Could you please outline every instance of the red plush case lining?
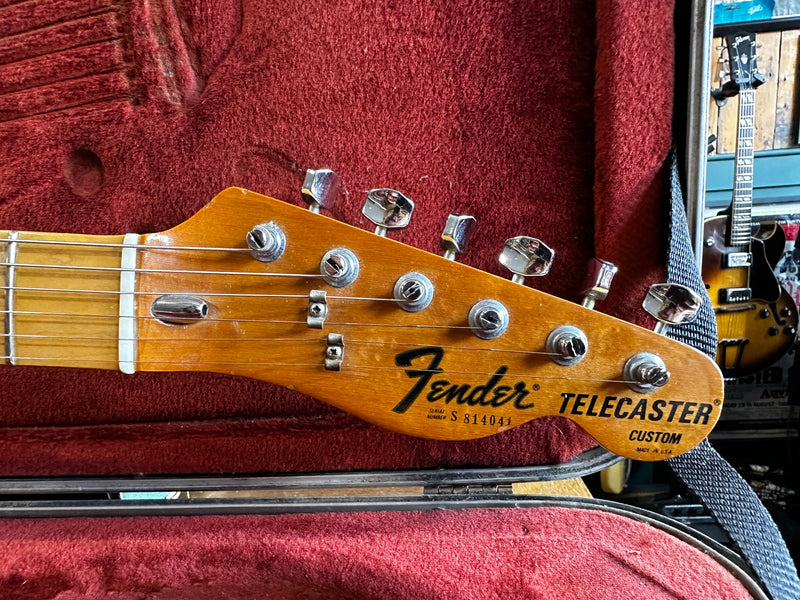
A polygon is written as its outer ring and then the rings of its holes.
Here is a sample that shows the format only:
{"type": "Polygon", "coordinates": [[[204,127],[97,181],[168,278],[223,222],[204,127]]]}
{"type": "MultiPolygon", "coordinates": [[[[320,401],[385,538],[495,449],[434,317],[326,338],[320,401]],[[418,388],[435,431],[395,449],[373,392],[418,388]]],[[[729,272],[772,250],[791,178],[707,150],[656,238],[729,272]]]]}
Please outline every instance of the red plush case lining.
{"type": "MultiPolygon", "coordinates": [[[[479,224],[466,263],[502,275],[495,258],[504,238],[525,233],[546,240],[558,253],[550,275],[532,284],[545,291],[577,301],[588,258],[596,255],[620,266],[614,289],[599,309],[640,324],[649,324],[639,307],[647,285],[663,278],[661,251],[664,233],[662,164],[671,142],[672,2],[524,2],[343,2],[242,0],[238,2],[83,0],[0,2],[0,228],[109,234],[164,230],[186,219],[224,188],[235,184],[297,204],[304,168],[326,166],[340,173],[347,191],[331,214],[338,219],[366,228],[360,209],[366,189],[388,186],[400,189],[418,203],[413,225],[395,236],[402,241],[433,252],[448,212],[473,213],[479,224]]],[[[418,440],[379,430],[306,397],[260,382],[208,374],[123,374],[70,369],[0,368],[0,471],[1,475],[291,471],[466,465],[511,465],[562,462],[595,443],[569,420],[543,419],[488,439],[461,443],[418,440]]]]}
{"type": "Polygon", "coordinates": [[[740,582],[705,553],[651,526],[620,516],[589,509],[535,508],[392,513],[172,518],[21,520],[2,522],[0,529],[0,593],[4,598],[49,599],[95,598],[202,599],[236,598],[305,599],[434,598],[457,600],[502,598],[625,600],[636,598],[652,600],[703,599],[748,600],[752,597],[740,582]]]}
{"type": "MultiPolygon", "coordinates": [[[[186,219],[226,186],[243,186],[296,204],[305,168],[327,166],[340,173],[347,191],[332,216],[360,227],[363,190],[386,186],[400,189],[418,203],[413,225],[397,239],[433,252],[447,213],[473,213],[480,223],[467,263],[501,274],[494,258],[504,238],[526,233],[546,240],[558,253],[553,270],[535,287],[576,301],[587,260],[596,254],[621,268],[614,288],[600,310],[649,326],[639,307],[646,285],[662,278],[664,160],[671,140],[672,4],[669,0],[532,3],[524,1],[408,2],[217,0],[0,0],[0,228],[109,234],[162,231],[186,219]]],[[[31,599],[70,598],[373,598],[750,598],[741,585],[704,554],[644,524],[597,511],[550,509],[180,518],[6,520],[0,526],[0,597],[31,599]]],[[[380,430],[308,398],[263,383],[211,374],[136,374],[5,366],[0,369],[0,475],[301,471],[461,465],[506,465],[562,462],[595,443],[566,419],[545,418],[488,439],[459,443],[418,440],[380,430]]]]}

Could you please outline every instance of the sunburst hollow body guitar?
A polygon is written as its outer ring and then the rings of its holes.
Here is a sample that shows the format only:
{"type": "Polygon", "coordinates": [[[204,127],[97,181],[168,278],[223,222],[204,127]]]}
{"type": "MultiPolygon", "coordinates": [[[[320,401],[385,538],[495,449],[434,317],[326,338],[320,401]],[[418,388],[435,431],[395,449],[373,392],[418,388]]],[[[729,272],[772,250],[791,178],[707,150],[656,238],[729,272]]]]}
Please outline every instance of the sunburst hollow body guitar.
{"type": "Polygon", "coordinates": [[[769,366],[786,354],[795,342],[798,322],[797,309],[791,296],[780,284],[774,274],[774,268],[783,251],[785,238],[782,228],[774,223],[763,226],[759,235],[753,236],[751,209],[752,205],[755,113],[755,88],[759,81],[756,74],[754,35],[741,33],[726,36],[732,81],[723,89],[726,95],[739,94],[737,138],[734,165],[734,183],[732,203],[727,215],[711,218],[704,224],[704,240],[703,277],[715,308],[719,339],[717,361],[725,377],[732,378],[752,374],[769,366]]]}

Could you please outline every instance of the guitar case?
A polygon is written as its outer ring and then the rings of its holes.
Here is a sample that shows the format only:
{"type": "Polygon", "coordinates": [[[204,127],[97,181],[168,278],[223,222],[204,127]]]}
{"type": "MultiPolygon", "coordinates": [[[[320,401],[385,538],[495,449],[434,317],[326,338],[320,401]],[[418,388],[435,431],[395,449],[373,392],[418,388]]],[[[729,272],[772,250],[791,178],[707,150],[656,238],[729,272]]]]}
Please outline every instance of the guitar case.
{"type": "MultiPolygon", "coordinates": [[[[613,262],[620,269],[601,311],[651,329],[655,322],[640,307],[648,285],[665,280],[668,180],[665,160],[672,144],[673,4],[667,0],[572,2],[345,2],[244,0],[0,0],[0,229],[108,234],[157,232],[184,222],[224,187],[239,186],[298,205],[305,169],[327,167],[339,173],[345,189],[328,215],[363,229],[372,226],[361,213],[365,190],[384,186],[400,190],[417,203],[410,228],[389,234],[399,241],[434,253],[448,213],[472,214],[479,223],[464,262],[489,273],[508,277],[495,258],[505,238],[527,234],[544,240],[557,253],[550,274],[530,284],[543,291],[578,303],[588,261],[595,256],[613,262]]],[[[223,510],[210,501],[178,518],[167,505],[142,503],[139,515],[112,511],[36,507],[24,498],[4,514],[0,533],[0,596],[11,598],[423,598],[555,597],[740,598],[763,597],[735,559],[674,525],[609,503],[529,499],[363,504],[353,502],[242,504],[223,510]]],[[[57,482],[27,491],[66,492],[76,476],[102,490],[104,478],[244,475],[375,472],[398,473],[422,469],[517,468],[580,474],[614,462],[580,427],[560,417],[542,418],[491,437],[461,442],[426,440],[385,431],[308,397],[263,382],[210,373],[136,373],[0,366],[0,487],[12,494],[21,481],[57,482]]]]}

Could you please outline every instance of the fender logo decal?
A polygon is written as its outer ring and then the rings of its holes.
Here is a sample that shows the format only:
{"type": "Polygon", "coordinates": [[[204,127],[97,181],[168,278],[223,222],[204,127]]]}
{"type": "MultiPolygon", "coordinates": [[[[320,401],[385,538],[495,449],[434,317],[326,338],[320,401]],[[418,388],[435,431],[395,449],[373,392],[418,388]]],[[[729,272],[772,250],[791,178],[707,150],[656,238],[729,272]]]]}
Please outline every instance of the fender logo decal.
{"type": "Polygon", "coordinates": [[[500,385],[507,370],[507,366],[500,366],[485,384],[475,386],[453,383],[444,379],[431,380],[444,371],[439,366],[444,356],[443,348],[432,346],[406,351],[395,356],[396,366],[403,367],[408,378],[418,380],[409,391],[392,410],[403,415],[423,393],[430,404],[442,400],[446,405],[453,401],[457,404],[466,404],[470,406],[485,406],[498,407],[511,402],[516,409],[522,410],[534,407],[534,403],[524,401],[530,392],[524,382],[518,382],[513,385],[500,385]],[[428,365],[412,369],[412,361],[429,356],[428,365]]]}

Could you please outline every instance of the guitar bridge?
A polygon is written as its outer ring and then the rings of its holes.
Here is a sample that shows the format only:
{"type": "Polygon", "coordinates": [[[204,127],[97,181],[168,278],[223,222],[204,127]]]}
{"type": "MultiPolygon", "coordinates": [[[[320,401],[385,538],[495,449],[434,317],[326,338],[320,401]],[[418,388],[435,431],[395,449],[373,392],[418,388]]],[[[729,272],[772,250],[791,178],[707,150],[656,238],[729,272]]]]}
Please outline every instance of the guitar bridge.
{"type": "Polygon", "coordinates": [[[753,260],[753,255],[749,252],[731,252],[723,256],[722,264],[723,268],[731,268],[748,267],[752,266],[753,260]]]}
{"type": "Polygon", "coordinates": [[[724,288],[719,290],[719,304],[726,304],[744,302],[749,302],[752,298],[752,290],[749,288],[724,288]]]}

